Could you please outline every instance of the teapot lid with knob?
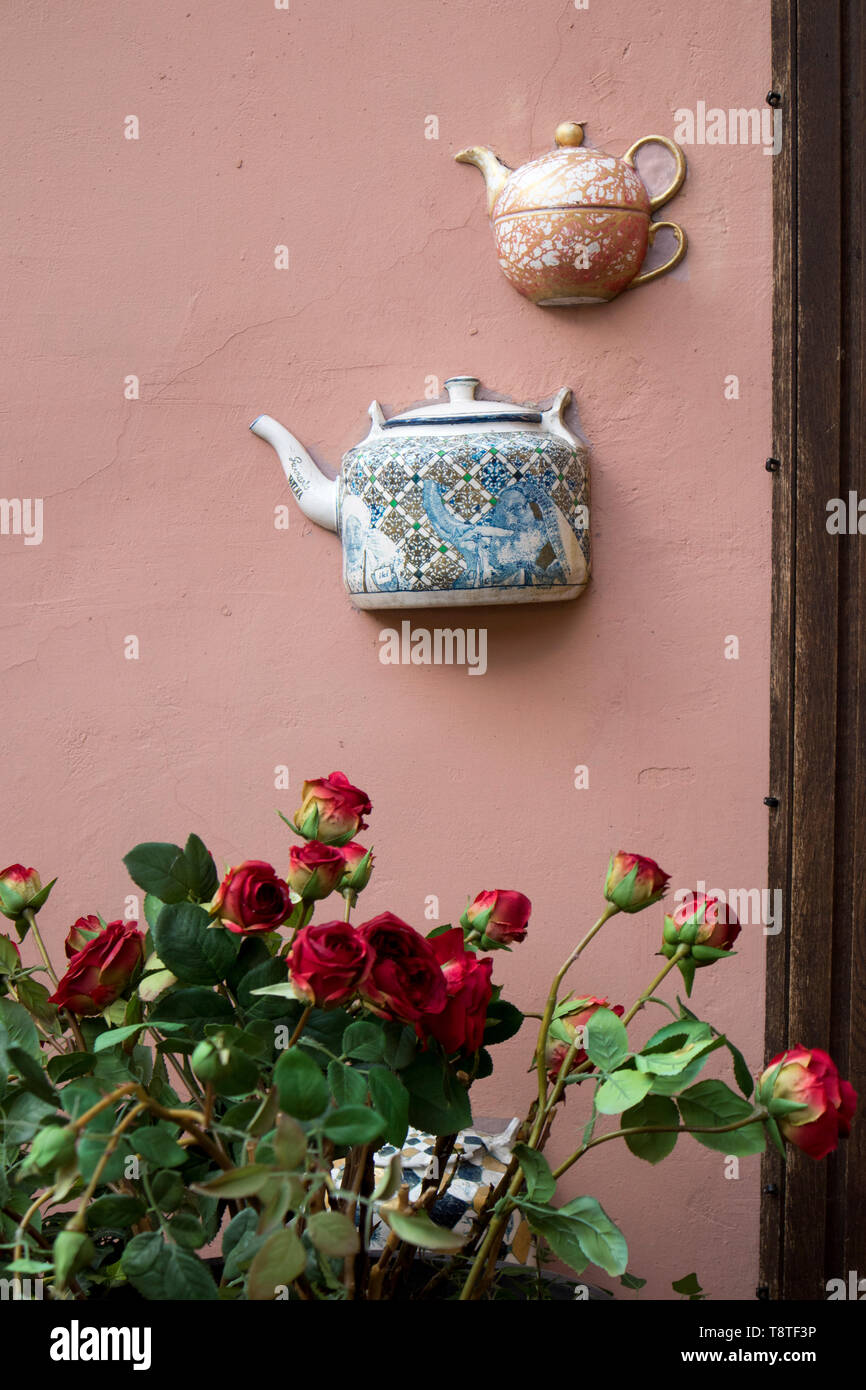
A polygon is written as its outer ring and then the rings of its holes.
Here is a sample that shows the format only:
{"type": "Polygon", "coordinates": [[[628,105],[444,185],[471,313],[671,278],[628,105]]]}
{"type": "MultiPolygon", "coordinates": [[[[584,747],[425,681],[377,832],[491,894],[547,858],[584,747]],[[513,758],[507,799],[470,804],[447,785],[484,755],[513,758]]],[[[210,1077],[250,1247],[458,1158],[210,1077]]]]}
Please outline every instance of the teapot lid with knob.
{"type": "MultiPolygon", "coordinates": [[[[529,407],[524,407],[500,400],[477,400],[475,394],[481,382],[478,378],[460,375],[448,378],[445,383],[448,400],[414,408],[389,418],[380,418],[378,422],[381,428],[387,430],[409,429],[420,426],[428,426],[519,423],[539,426],[543,420],[543,412],[529,407]]],[[[378,406],[374,403],[371,414],[378,406]]]]}

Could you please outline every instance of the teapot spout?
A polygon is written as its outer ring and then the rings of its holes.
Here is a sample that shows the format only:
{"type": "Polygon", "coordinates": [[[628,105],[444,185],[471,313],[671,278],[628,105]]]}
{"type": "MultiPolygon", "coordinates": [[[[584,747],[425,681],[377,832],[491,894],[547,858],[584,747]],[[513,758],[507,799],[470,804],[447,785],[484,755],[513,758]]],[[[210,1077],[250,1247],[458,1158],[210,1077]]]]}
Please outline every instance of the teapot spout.
{"type": "Polygon", "coordinates": [[[501,162],[492,150],[486,147],[475,146],[464,149],[454,156],[456,161],[475,165],[484,176],[487,189],[487,202],[488,214],[492,214],[494,203],[512,171],[508,166],[501,162]]]}
{"type": "Polygon", "coordinates": [[[302,511],[310,520],[332,531],[337,531],[337,481],[327,478],[319,469],[309,454],[294,436],[273,418],[267,415],[259,415],[250,426],[251,431],[271,444],[278,454],[287,479],[302,511]]]}

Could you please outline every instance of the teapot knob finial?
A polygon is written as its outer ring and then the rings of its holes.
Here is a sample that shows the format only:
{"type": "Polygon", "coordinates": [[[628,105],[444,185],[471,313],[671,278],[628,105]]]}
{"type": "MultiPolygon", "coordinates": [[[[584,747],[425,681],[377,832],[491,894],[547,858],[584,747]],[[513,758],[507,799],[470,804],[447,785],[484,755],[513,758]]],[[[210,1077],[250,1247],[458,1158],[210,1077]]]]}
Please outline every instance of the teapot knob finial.
{"type": "Polygon", "coordinates": [[[582,124],[571,121],[567,121],[560,124],[555,131],[555,143],[561,147],[565,146],[578,147],[583,143],[584,135],[584,129],[582,124]]]}

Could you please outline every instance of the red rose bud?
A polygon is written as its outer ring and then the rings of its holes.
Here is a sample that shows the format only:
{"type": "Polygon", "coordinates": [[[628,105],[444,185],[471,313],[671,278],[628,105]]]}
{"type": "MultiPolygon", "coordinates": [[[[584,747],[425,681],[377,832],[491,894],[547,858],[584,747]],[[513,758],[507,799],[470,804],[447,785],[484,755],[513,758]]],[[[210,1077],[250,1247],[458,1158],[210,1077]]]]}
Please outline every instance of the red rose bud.
{"type": "Polygon", "coordinates": [[[344,894],[349,891],[358,894],[366,887],[371,875],[374,859],[372,850],[368,851],[356,842],[352,841],[342,847],[341,852],[345,861],[346,868],[339,885],[340,891],[344,894]]]}
{"type": "Polygon", "coordinates": [[[17,920],[29,906],[36,910],[48,895],[42,887],[39,873],[33,868],[26,868],[20,864],[14,864],[9,866],[0,873],[0,912],[9,919],[17,920]]]}
{"type": "Polygon", "coordinates": [[[467,934],[478,933],[480,949],[493,949],[505,947],[522,942],[525,938],[531,911],[531,901],[523,894],[514,890],[493,890],[479,893],[474,900],[466,909],[460,920],[467,934]]]}
{"type": "Polygon", "coordinates": [[[768,1108],[784,1139],[814,1159],[822,1159],[837,1148],[839,1139],[848,1136],[858,1097],[850,1083],[842,1079],[835,1064],[826,1052],[797,1045],[772,1058],[758,1082],[757,1099],[768,1108]]]}
{"type": "Polygon", "coordinates": [[[278,877],[273,867],[264,861],[246,861],[239,866],[228,870],[208,910],[229,930],[239,934],[272,931],[282,925],[291,914],[293,909],[288,885],[278,877]]]}
{"type": "Polygon", "coordinates": [[[422,1028],[440,1042],[447,1053],[479,1051],[482,1044],[488,1006],[492,995],[491,977],[494,963],[489,959],[481,960],[470,950],[466,949],[461,928],[454,928],[427,941],[437,959],[445,981],[447,999],[444,1009],[422,1018],[422,1028]]]}
{"type": "Polygon", "coordinates": [[[670,877],[654,860],[641,855],[628,853],[621,850],[611,857],[603,892],[604,898],[625,913],[634,913],[662,899],[670,877]]]}
{"type": "Polygon", "coordinates": [[[410,926],[390,912],[385,912],[359,927],[357,931],[371,949],[373,958],[370,969],[361,986],[361,995],[373,1012],[384,1018],[395,1018],[415,1025],[420,1036],[419,1021],[423,1016],[441,1012],[448,1001],[445,978],[431,943],[410,926]]]}
{"type": "Polygon", "coordinates": [[[144,961],[144,934],[137,929],[137,923],[118,920],[109,924],[72,957],[70,965],[48,1001],[81,1016],[98,1015],[123,993],[144,961]]]}
{"type": "Polygon", "coordinates": [[[673,915],[665,915],[661,953],[669,959],[682,947],[689,947],[688,953],[677,962],[686,984],[686,993],[690,996],[695,969],[709,964],[728,955],[741,930],[736,914],[718,899],[702,893],[689,894],[673,915]]]}
{"type": "Polygon", "coordinates": [[[92,914],[78,918],[68,932],[65,942],[65,955],[70,959],[101,931],[102,924],[98,916],[92,914]]]}
{"type": "Polygon", "coordinates": [[[292,847],[290,854],[290,864],[287,880],[289,887],[307,903],[327,897],[337,886],[344,872],[345,862],[343,851],[313,839],[298,847],[292,847]]]}
{"type": "Polygon", "coordinates": [[[372,810],[371,804],[365,792],[353,786],[342,772],[334,771],[328,777],[303,782],[302,803],[294,817],[294,827],[305,839],[317,839],[325,844],[346,845],[366,824],[362,817],[372,810]]]}
{"type": "Polygon", "coordinates": [[[309,1002],[324,1008],[348,1001],[357,991],[372,965],[373,953],[366,939],[347,922],[333,921],[303,928],[295,938],[288,959],[289,972],[293,983],[309,1002]]]}
{"type": "MultiPolygon", "coordinates": [[[[549,1080],[553,1081],[558,1077],[568,1052],[575,1039],[598,1008],[607,1008],[620,1018],[625,1013],[624,1006],[620,1004],[612,1007],[607,999],[590,996],[573,1001],[579,1007],[572,1012],[553,1019],[546,1040],[546,1062],[549,1080]]],[[[587,1061],[586,1051],[581,1046],[575,1053],[569,1068],[569,1073],[587,1061]]]]}

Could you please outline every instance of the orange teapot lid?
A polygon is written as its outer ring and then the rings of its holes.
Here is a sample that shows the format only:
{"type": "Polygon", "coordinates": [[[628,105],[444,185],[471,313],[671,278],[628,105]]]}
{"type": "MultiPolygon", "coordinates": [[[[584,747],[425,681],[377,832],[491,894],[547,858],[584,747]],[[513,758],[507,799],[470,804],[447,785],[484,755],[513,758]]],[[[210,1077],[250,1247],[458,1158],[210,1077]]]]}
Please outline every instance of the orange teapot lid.
{"type": "Polygon", "coordinates": [[[638,211],[650,215],[650,193],[629,160],[583,147],[584,127],[578,122],[562,122],[555,132],[556,149],[523,165],[509,176],[493,207],[494,220],[527,211],[554,210],[570,207],[592,207],[638,211]]]}

